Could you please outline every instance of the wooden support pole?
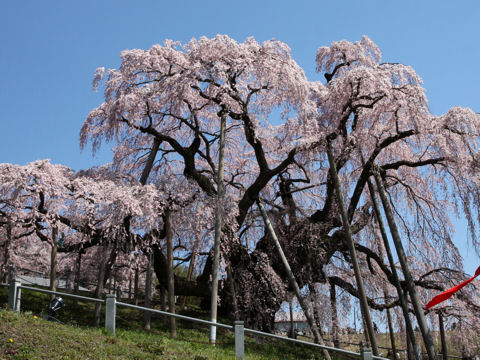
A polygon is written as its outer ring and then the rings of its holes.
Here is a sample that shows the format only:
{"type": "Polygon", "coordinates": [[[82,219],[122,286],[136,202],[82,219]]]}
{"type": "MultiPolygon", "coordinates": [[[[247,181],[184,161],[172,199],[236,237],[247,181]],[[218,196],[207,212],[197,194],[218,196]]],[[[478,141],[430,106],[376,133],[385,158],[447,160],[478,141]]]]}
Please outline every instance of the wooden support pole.
{"type": "Polygon", "coordinates": [[[330,173],[333,181],[337,196],[337,199],[341,214],[344,232],[346,236],[352,263],[354,270],[361,308],[362,316],[366,325],[371,347],[374,355],[378,357],[378,349],[369,309],[366,295],[360,270],[358,263],[352,234],[346,208],[341,189],[341,187],[332,150],[331,143],[327,142],[327,153],[330,166],[330,173]]]}
{"type": "MultiPolygon", "coordinates": [[[[173,255],[173,236],[171,216],[171,209],[166,209],[164,217],[167,243],[167,247],[168,279],[167,283],[168,289],[168,296],[169,312],[175,314],[175,301],[174,278],[173,255]]],[[[169,320],[170,326],[170,334],[172,338],[176,338],[176,323],[175,318],[171,316],[169,320]]]]}
{"type": "MultiPolygon", "coordinates": [[[[314,342],[324,346],[324,342],[315,323],[314,319],[306,302],[300,291],[300,289],[293,273],[290,267],[288,260],[285,255],[278,239],[271,223],[260,199],[257,199],[257,204],[259,208],[264,221],[265,225],[267,231],[274,241],[274,245],[277,250],[279,254],[287,274],[289,278],[290,284],[293,288],[296,296],[303,311],[314,336],[314,342]]],[[[323,353],[326,360],[331,360],[330,356],[327,350],[323,349],[323,353]]]]}
{"type": "Polygon", "coordinates": [[[407,337],[415,350],[415,356],[417,360],[421,360],[421,356],[415,337],[414,330],[409,316],[408,299],[404,296],[404,292],[401,286],[388,238],[385,226],[377,200],[374,187],[370,180],[366,180],[369,190],[376,221],[377,221],[389,263],[392,274],[393,281],[396,289],[402,311],[404,315],[406,331],[407,337]]]}
{"type": "MultiPolygon", "coordinates": [[[[217,322],[217,311],[218,289],[219,266],[220,260],[220,243],[222,234],[223,216],[223,202],[225,193],[224,180],[224,159],[225,137],[227,115],[226,112],[219,113],[221,122],[220,131],[219,156],[219,160],[217,176],[217,199],[215,219],[214,252],[212,274],[211,308],[210,314],[211,318],[211,322],[217,322]]],[[[210,326],[210,344],[215,345],[216,341],[216,326],[210,326]]]]}
{"type": "Polygon", "coordinates": [[[384,187],[383,180],[377,170],[375,168],[374,175],[377,187],[389,226],[392,237],[397,253],[398,258],[403,271],[407,287],[424,342],[429,360],[437,360],[437,355],[435,351],[433,341],[427,325],[424,312],[416,290],[414,282],[408,264],[407,259],[396,223],[394,217],[392,209],[384,187]]]}

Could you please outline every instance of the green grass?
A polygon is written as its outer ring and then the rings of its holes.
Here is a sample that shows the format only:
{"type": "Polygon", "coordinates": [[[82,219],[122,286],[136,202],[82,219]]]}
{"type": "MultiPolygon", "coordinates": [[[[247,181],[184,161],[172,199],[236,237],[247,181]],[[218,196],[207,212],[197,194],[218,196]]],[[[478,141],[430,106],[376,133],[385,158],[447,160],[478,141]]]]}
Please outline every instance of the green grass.
{"type": "MultiPolygon", "coordinates": [[[[177,321],[177,339],[171,339],[167,319],[157,314],[152,314],[152,326],[150,331],[144,330],[142,326],[143,313],[137,310],[117,306],[117,337],[111,337],[103,331],[104,312],[102,312],[100,328],[94,328],[93,303],[80,301],[75,310],[72,299],[65,298],[65,308],[59,311],[57,318],[66,325],[42,320],[41,315],[46,313],[47,306],[50,301],[50,295],[26,290],[22,290],[21,314],[0,310],[0,359],[188,359],[204,360],[209,359],[234,359],[234,341],[233,332],[217,328],[217,346],[213,347],[208,344],[209,330],[208,326],[185,321],[177,321]]],[[[259,338],[247,336],[245,346],[246,359],[323,359],[321,351],[304,345],[294,345],[284,341],[267,338],[259,338]]],[[[352,345],[342,344],[344,349],[359,352],[358,343],[365,340],[361,334],[342,336],[342,341],[352,343],[352,345]]],[[[208,319],[208,314],[196,308],[184,314],[192,317],[208,319]]],[[[390,346],[389,334],[377,334],[377,343],[381,346],[390,346]]],[[[6,305],[8,298],[8,288],[0,288],[0,309],[6,305]]],[[[449,340],[449,354],[460,355],[458,345],[449,340]]],[[[219,318],[219,322],[230,324],[229,320],[219,318]]],[[[341,359],[340,355],[331,353],[334,359],[341,359]]],[[[401,347],[400,342],[397,337],[397,347],[401,347]]],[[[385,355],[386,350],[380,349],[385,355]]],[[[437,349],[441,347],[436,343],[437,349]]]]}
{"type": "MultiPolygon", "coordinates": [[[[164,317],[152,315],[152,328],[149,332],[142,328],[142,312],[121,307],[117,307],[117,333],[115,337],[105,333],[102,323],[100,328],[93,328],[93,303],[80,302],[77,310],[73,310],[73,302],[67,298],[65,308],[59,311],[58,317],[64,324],[43,320],[41,316],[49,302],[49,295],[22,290],[22,314],[0,309],[0,359],[154,359],[191,359],[196,360],[219,359],[234,359],[234,341],[233,332],[217,328],[217,345],[214,347],[208,344],[208,326],[177,320],[177,339],[171,339],[169,332],[168,323],[164,317]]],[[[279,359],[322,359],[321,352],[304,346],[298,346],[273,339],[262,339],[247,336],[245,346],[245,358],[254,360],[279,359]]],[[[1,288],[0,293],[0,304],[5,304],[7,299],[6,289],[1,288]]],[[[197,312],[189,315],[202,318],[209,317],[206,313],[197,312]]],[[[226,319],[219,319],[220,322],[229,323],[226,319]]]]}

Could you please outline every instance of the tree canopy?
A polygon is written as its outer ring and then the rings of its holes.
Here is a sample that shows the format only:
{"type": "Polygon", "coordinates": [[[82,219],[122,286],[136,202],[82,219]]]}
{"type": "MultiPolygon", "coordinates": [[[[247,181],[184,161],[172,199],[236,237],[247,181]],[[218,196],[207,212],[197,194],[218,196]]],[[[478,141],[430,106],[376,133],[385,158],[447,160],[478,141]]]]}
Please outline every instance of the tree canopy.
{"type": "MultiPolygon", "coordinates": [[[[252,37],[240,43],[222,34],[212,38],[201,37],[184,44],[168,40],[147,50],[123,50],[119,69],[96,69],[93,88],[104,88],[104,102],[90,112],[81,129],[80,145],[98,150],[105,141],[115,144],[113,164],[79,173],[43,160],[24,166],[5,164],[0,165],[1,189],[0,210],[2,231],[10,231],[12,239],[34,237],[47,242],[46,229],[59,225],[67,236],[62,251],[76,251],[115,241],[123,249],[154,252],[155,270],[161,286],[166,287],[163,211],[173,210],[176,250],[191,257],[193,243],[200,241],[205,264],[195,279],[175,278],[175,293],[208,297],[215,202],[218,146],[221,116],[227,116],[225,163],[226,196],[221,247],[223,261],[233,272],[221,275],[226,285],[222,288],[221,307],[231,315],[234,302],[246,324],[271,331],[275,315],[290,290],[286,274],[254,204],[259,197],[264,200],[282,246],[299,284],[309,290],[312,297],[326,283],[342,288],[353,296],[358,296],[349,263],[350,257],[326,154],[327,144],[331,142],[360,262],[365,273],[369,305],[377,310],[398,306],[398,299],[382,297],[383,291],[395,285],[374,218],[368,180],[376,170],[384,182],[399,225],[415,282],[423,299],[464,277],[461,256],[452,241],[452,219],[460,213],[468,219],[470,243],[479,250],[478,234],[480,195],[479,159],[480,116],[469,108],[454,107],[442,115],[432,115],[421,79],[410,65],[382,62],[380,49],[366,36],[354,43],[344,40],[319,48],[315,59],[320,81],[310,81],[292,57],[287,45],[274,39],[260,44],[252,37]],[[142,187],[139,181],[153,147],[158,146],[147,185],[142,187]]],[[[459,318],[471,319],[479,314],[475,293],[466,291],[444,306],[444,311],[459,318]]],[[[469,327],[478,332],[475,321],[469,327]]]]}

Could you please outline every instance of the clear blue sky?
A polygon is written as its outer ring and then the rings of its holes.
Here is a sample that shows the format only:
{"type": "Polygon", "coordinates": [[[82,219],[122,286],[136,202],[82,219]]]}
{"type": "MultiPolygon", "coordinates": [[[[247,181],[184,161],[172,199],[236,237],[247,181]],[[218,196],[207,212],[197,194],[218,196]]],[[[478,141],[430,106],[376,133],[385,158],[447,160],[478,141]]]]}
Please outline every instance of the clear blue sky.
{"type": "MultiPolygon", "coordinates": [[[[259,42],[273,38],[286,42],[291,47],[293,56],[312,80],[320,78],[314,71],[314,60],[317,48],[337,40],[345,39],[356,42],[365,34],[380,46],[385,61],[401,62],[412,66],[423,79],[433,114],[441,114],[454,105],[468,106],[480,112],[480,72],[474,69],[480,61],[480,2],[472,0],[456,1],[417,1],[369,0],[320,1],[264,0],[166,1],[84,0],[80,1],[48,0],[2,0],[0,4],[0,120],[2,124],[0,135],[0,162],[24,164],[33,160],[47,158],[78,170],[111,161],[108,146],[94,159],[88,150],[80,153],[78,141],[79,130],[89,111],[101,103],[101,93],[92,93],[91,84],[93,72],[99,66],[118,67],[120,50],[132,48],[147,48],[168,38],[185,42],[194,37],[226,34],[242,42],[247,36],[254,36],[259,42]]],[[[467,261],[466,272],[473,273],[479,262],[471,255],[467,261]]],[[[459,223],[457,240],[463,241],[464,233],[459,223]]]]}

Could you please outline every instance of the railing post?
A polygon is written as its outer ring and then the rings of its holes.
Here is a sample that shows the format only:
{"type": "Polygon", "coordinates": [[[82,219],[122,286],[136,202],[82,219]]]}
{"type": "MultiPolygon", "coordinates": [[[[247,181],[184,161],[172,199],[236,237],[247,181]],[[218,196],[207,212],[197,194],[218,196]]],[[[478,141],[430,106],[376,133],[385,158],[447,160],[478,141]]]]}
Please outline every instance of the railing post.
{"type": "Polygon", "coordinates": [[[11,278],[9,284],[9,308],[14,311],[20,311],[21,292],[20,285],[21,287],[21,282],[17,281],[13,278],[11,278]]]}
{"type": "Polygon", "coordinates": [[[372,351],[371,348],[367,347],[366,348],[362,348],[361,352],[362,356],[362,360],[371,360],[373,359],[372,355],[372,351]]]}
{"type": "Polygon", "coordinates": [[[235,321],[234,325],[235,341],[235,353],[236,359],[244,359],[244,322],[242,321],[235,321]]]}
{"type": "Polygon", "coordinates": [[[116,298],[114,294],[107,294],[106,297],[105,323],[105,328],[107,332],[115,336],[115,330],[116,308],[116,298]]]}

